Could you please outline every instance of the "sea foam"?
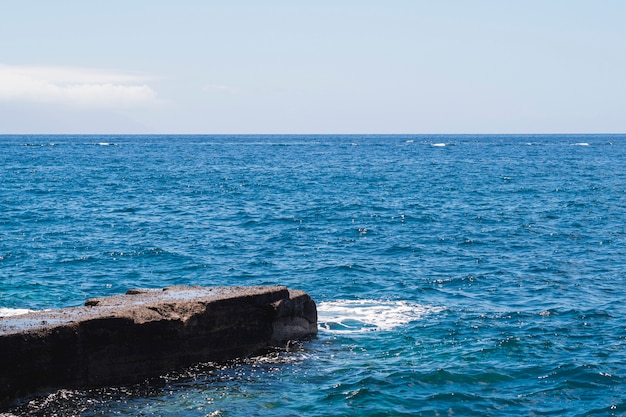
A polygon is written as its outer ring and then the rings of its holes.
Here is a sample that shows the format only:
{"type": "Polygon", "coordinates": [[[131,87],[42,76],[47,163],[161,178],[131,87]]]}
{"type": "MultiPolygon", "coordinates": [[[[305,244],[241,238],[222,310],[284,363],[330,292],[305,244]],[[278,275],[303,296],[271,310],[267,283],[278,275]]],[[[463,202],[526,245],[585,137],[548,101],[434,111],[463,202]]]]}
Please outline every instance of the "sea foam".
{"type": "Polygon", "coordinates": [[[356,333],[391,330],[398,327],[420,319],[425,315],[442,311],[441,307],[419,305],[403,301],[357,300],[339,300],[318,303],[318,321],[320,331],[332,333],[356,333]]]}
{"type": "Polygon", "coordinates": [[[26,314],[32,311],[33,310],[23,309],[17,309],[0,307],[0,317],[6,317],[15,316],[19,315],[26,314]]]}

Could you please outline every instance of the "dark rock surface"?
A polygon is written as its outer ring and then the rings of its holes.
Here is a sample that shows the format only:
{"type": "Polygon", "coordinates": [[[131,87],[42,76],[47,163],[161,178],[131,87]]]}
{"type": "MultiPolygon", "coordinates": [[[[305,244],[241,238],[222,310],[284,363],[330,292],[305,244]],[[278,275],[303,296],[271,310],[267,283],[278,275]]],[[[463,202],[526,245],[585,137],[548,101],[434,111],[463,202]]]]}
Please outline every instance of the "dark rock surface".
{"type": "Polygon", "coordinates": [[[17,316],[0,318],[0,404],[7,403],[21,396],[43,390],[133,383],[199,362],[228,360],[258,352],[269,347],[282,345],[288,341],[310,338],[317,333],[317,311],[314,301],[304,292],[277,286],[267,287],[172,287],[155,290],[130,290],[124,295],[86,300],[85,306],[57,310],[33,312],[17,316]]]}

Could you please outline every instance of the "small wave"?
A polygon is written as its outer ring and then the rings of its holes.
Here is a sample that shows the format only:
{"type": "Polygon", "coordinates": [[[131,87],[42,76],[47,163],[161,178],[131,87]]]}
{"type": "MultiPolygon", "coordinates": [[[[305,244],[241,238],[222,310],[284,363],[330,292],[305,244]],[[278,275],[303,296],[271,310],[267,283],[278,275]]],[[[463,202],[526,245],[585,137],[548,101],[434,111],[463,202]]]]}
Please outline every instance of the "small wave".
{"type": "Polygon", "coordinates": [[[8,317],[26,314],[33,311],[34,310],[24,309],[4,308],[0,308],[0,317],[8,317]]]}
{"type": "Polygon", "coordinates": [[[432,144],[431,145],[431,146],[436,147],[444,147],[447,145],[444,143],[434,143],[432,144]]]}
{"type": "Polygon", "coordinates": [[[575,143],[572,145],[577,146],[589,146],[589,143],[583,142],[578,142],[580,143],[575,143]]]}
{"type": "Polygon", "coordinates": [[[365,332],[390,330],[417,320],[421,319],[424,315],[441,311],[442,307],[427,306],[401,301],[357,300],[337,300],[339,301],[320,302],[317,307],[319,327],[321,331],[337,334],[346,333],[361,333],[365,332]]]}

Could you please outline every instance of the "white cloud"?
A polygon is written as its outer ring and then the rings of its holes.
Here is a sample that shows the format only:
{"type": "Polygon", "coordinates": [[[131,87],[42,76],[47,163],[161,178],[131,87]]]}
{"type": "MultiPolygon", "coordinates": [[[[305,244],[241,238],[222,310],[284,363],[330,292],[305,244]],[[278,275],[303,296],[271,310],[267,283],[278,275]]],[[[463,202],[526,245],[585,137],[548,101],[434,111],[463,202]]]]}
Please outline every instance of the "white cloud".
{"type": "Polygon", "coordinates": [[[119,107],[133,107],[153,104],[157,102],[156,92],[145,83],[151,78],[135,74],[96,69],[68,67],[18,66],[0,65],[0,101],[12,101],[46,103],[56,103],[98,108],[119,107]]]}
{"type": "Polygon", "coordinates": [[[228,85],[218,84],[207,84],[202,87],[202,91],[210,93],[215,92],[231,94],[240,94],[244,93],[244,90],[240,88],[228,85]]]}

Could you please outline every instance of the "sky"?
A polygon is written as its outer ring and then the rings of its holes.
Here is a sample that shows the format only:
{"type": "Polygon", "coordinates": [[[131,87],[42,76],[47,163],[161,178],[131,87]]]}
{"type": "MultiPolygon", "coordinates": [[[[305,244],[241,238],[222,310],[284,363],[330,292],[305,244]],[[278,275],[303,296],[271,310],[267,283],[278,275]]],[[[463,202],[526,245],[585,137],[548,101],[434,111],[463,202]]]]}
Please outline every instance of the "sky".
{"type": "Polygon", "coordinates": [[[73,0],[0,0],[0,134],[357,134],[554,133],[626,133],[626,1],[618,0],[331,0],[305,1],[119,0],[95,1],[73,0]]]}

